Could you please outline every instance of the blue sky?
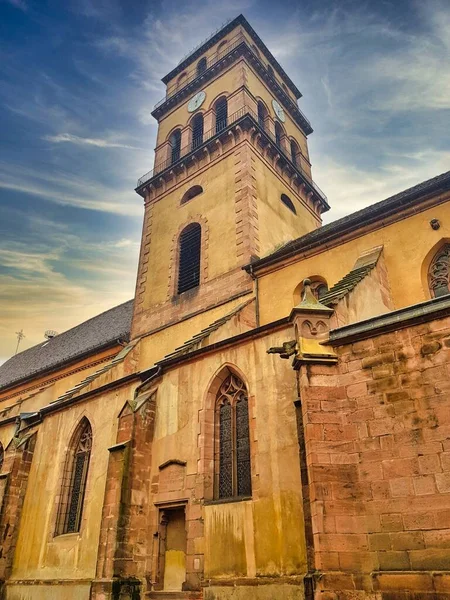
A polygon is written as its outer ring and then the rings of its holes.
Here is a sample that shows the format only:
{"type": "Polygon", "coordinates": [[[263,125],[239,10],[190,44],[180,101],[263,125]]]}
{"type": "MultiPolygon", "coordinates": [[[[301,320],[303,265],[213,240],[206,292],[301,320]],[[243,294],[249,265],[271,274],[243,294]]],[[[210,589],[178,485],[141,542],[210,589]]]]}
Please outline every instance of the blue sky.
{"type": "Polygon", "coordinates": [[[179,59],[228,19],[242,11],[304,95],[299,104],[316,129],[309,139],[314,178],[328,196],[332,209],[325,217],[325,223],[375,202],[450,168],[450,3],[446,0],[384,0],[227,1],[65,0],[0,0],[0,362],[15,352],[16,330],[24,329],[22,350],[42,340],[45,329],[62,331],[133,296],[143,211],[141,199],[133,191],[137,178],[152,167],[156,125],[149,111],[165,93],[160,78],[178,63],[179,59]]]}

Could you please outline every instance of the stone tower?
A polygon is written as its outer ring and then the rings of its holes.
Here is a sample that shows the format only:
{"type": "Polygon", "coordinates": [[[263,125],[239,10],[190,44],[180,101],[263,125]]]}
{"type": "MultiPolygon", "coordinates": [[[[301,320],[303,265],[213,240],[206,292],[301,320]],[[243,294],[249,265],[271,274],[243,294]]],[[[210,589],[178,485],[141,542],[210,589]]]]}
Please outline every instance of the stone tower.
{"type": "Polygon", "coordinates": [[[307,142],[312,127],[297,105],[300,92],[243,16],[239,15],[179,63],[163,80],[166,86],[166,95],[155,107],[152,114],[158,121],[154,169],[139,179],[136,191],[146,201],[133,326],[133,336],[138,336],[248,293],[252,284],[251,277],[241,269],[245,264],[272,251],[277,247],[320,226],[322,213],[328,209],[326,197],[312,181],[307,142]],[[187,247],[180,253],[181,237],[184,231],[187,247]],[[192,244],[200,251],[192,255],[192,244]]]}

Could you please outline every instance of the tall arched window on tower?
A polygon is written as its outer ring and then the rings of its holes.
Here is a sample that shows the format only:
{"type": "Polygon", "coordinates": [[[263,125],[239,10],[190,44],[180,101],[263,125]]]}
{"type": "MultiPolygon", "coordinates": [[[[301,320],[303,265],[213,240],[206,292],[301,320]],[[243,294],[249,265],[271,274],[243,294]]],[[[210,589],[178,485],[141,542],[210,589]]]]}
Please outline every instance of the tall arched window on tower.
{"type": "Polygon", "coordinates": [[[450,245],[448,242],[437,252],[431,263],[428,274],[429,289],[433,297],[439,297],[450,293],[450,245]]]}
{"type": "Polygon", "coordinates": [[[276,143],[280,148],[281,146],[281,142],[283,134],[283,129],[281,125],[278,121],[275,121],[275,139],[276,143]]]}
{"type": "Polygon", "coordinates": [[[292,163],[296,166],[298,166],[299,147],[295,140],[291,139],[291,144],[290,142],[291,150],[291,157],[292,163]]]}
{"type": "Polygon", "coordinates": [[[177,129],[170,135],[169,141],[171,148],[171,164],[179,160],[181,151],[181,129],[177,129]]]}
{"type": "Polygon", "coordinates": [[[201,226],[197,223],[192,223],[183,229],[180,235],[179,242],[179,257],[178,280],[177,293],[180,294],[194,288],[198,287],[200,283],[201,236],[201,226]]]}
{"type": "Polygon", "coordinates": [[[72,437],[67,453],[64,469],[57,520],[56,531],[56,535],[78,532],[80,529],[83,507],[92,443],[92,430],[88,419],[84,417],[81,421],[72,437]]]}
{"type": "Polygon", "coordinates": [[[3,466],[4,460],[4,449],[3,444],[0,443],[0,472],[3,466]]]}
{"type": "Polygon", "coordinates": [[[249,421],[248,394],[244,383],[235,374],[230,373],[220,386],[216,401],[216,429],[217,433],[215,447],[215,481],[216,497],[220,499],[247,496],[252,494],[251,475],[249,421]]]}
{"type": "Polygon", "coordinates": [[[263,102],[259,101],[258,102],[257,108],[258,112],[258,122],[261,128],[265,129],[265,122],[267,114],[267,110],[263,102]]]}
{"type": "Polygon", "coordinates": [[[197,76],[201,75],[207,68],[207,61],[206,57],[204,57],[200,59],[197,64],[197,76]]]}
{"type": "Polygon", "coordinates": [[[216,103],[215,107],[216,125],[216,133],[219,133],[227,127],[228,113],[228,109],[227,100],[225,97],[221,97],[216,103]]]}
{"type": "Polygon", "coordinates": [[[200,114],[195,115],[192,121],[192,149],[196,149],[203,143],[204,127],[204,118],[202,113],[198,113],[200,114]]]}

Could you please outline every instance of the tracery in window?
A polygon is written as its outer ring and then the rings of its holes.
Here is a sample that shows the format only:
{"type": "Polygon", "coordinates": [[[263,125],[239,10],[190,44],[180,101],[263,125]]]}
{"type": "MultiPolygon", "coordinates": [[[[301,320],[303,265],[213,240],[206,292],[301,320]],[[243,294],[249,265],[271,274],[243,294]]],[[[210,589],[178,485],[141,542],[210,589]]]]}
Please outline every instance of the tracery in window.
{"type": "Polygon", "coordinates": [[[196,149],[203,143],[204,129],[204,118],[202,113],[197,113],[194,117],[192,121],[192,149],[196,149]]]}
{"type": "Polygon", "coordinates": [[[297,214],[295,207],[291,199],[285,194],[281,194],[281,202],[295,214],[297,214]]]}
{"type": "Polygon", "coordinates": [[[191,223],[183,229],[180,235],[179,242],[179,257],[178,278],[177,293],[181,294],[200,285],[200,270],[201,248],[201,227],[199,223],[191,223]]]}
{"type": "Polygon", "coordinates": [[[182,197],[181,202],[179,203],[183,204],[187,202],[203,192],[203,188],[199,185],[195,185],[188,189],[182,197]]]}
{"type": "Polygon", "coordinates": [[[171,148],[171,162],[173,163],[179,160],[181,152],[181,129],[177,129],[170,135],[169,141],[171,148]]]}
{"type": "Polygon", "coordinates": [[[92,445],[92,428],[87,418],[83,418],[73,436],[68,450],[65,464],[57,518],[56,535],[78,532],[80,529],[88,470],[92,445]]]}
{"type": "Polygon", "coordinates": [[[216,103],[215,107],[216,127],[216,133],[219,133],[227,127],[228,113],[228,106],[226,97],[221,97],[216,103]]]}
{"type": "Polygon", "coordinates": [[[231,373],[220,386],[216,402],[216,426],[218,430],[218,451],[216,455],[216,497],[220,499],[250,496],[252,492],[251,476],[248,394],[245,385],[235,374],[231,373]]]}
{"type": "Polygon", "coordinates": [[[433,297],[439,297],[450,293],[450,244],[445,244],[436,254],[431,263],[428,273],[428,280],[430,292],[433,297]]]}

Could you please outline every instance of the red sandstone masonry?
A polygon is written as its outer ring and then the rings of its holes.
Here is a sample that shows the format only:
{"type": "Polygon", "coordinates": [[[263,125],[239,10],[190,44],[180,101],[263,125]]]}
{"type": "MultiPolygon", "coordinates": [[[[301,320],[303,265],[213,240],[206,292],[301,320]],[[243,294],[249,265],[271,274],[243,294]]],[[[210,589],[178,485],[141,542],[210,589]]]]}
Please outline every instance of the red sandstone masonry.
{"type": "Polygon", "coordinates": [[[338,348],[339,362],[336,366],[303,366],[300,373],[308,466],[310,477],[314,536],[317,566],[327,574],[317,580],[316,598],[393,598],[431,598],[450,598],[449,574],[450,566],[450,317],[338,348]]]}
{"type": "Polygon", "coordinates": [[[9,468],[8,478],[5,485],[0,520],[0,538],[1,542],[0,555],[0,582],[1,586],[10,576],[13,563],[14,553],[18,536],[23,504],[27,487],[29,474],[36,442],[36,432],[17,448],[13,440],[5,455],[4,471],[9,468]]]}

